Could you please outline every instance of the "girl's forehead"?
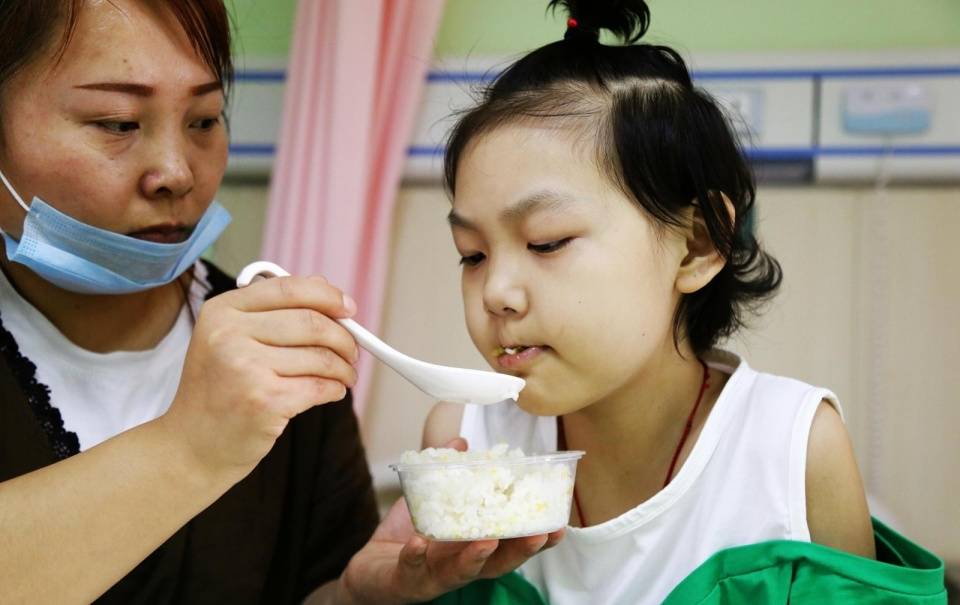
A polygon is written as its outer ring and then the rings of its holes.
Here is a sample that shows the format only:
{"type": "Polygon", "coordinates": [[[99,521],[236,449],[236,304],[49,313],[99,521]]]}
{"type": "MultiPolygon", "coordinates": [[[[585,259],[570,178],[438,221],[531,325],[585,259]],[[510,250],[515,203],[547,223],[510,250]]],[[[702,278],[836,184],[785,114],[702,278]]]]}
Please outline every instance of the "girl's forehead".
{"type": "Polygon", "coordinates": [[[478,204],[499,206],[513,204],[528,198],[564,200],[571,200],[573,208],[586,200],[601,203],[617,191],[616,184],[597,166],[595,149],[580,138],[560,129],[532,126],[503,126],[478,136],[465,151],[458,167],[454,207],[478,204]]]}
{"type": "Polygon", "coordinates": [[[512,149],[517,153],[525,153],[536,150],[548,160],[555,157],[567,161],[575,159],[579,162],[593,162],[597,156],[597,140],[581,128],[576,128],[565,122],[541,120],[527,120],[507,123],[478,134],[468,147],[467,151],[478,148],[494,149],[494,153],[501,153],[506,149],[512,149]]]}

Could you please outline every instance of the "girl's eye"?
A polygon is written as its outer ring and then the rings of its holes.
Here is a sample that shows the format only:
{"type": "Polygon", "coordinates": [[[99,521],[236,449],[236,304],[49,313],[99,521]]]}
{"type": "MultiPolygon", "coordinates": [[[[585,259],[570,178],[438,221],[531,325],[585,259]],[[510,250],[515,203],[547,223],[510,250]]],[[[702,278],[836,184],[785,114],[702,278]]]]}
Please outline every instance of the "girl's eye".
{"type": "Polygon", "coordinates": [[[112,134],[125,134],[139,129],[139,125],[137,122],[127,121],[103,121],[95,123],[98,127],[112,134]]]}
{"type": "Polygon", "coordinates": [[[466,256],[462,256],[460,261],[460,265],[465,266],[475,266],[479,264],[486,256],[482,253],[477,253],[472,255],[466,256]]]}
{"type": "Polygon", "coordinates": [[[192,123],[190,127],[196,128],[200,130],[207,131],[212,129],[220,123],[220,119],[219,116],[217,117],[200,119],[192,123]]]}
{"type": "Polygon", "coordinates": [[[547,254],[558,251],[572,241],[573,237],[568,237],[562,239],[540,244],[535,244],[531,243],[526,247],[530,250],[540,254],[547,254]]]}

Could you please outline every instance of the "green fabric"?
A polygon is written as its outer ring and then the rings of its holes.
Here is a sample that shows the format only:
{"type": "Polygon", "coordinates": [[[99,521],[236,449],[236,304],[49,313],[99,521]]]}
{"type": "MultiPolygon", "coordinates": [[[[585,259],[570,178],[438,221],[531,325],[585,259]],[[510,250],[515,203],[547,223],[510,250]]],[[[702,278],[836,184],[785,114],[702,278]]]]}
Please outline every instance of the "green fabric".
{"type": "Polygon", "coordinates": [[[536,588],[515,572],[493,579],[476,581],[462,588],[430,601],[430,605],[547,605],[536,588]]]}
{"type": "MultiPolygon", "coordinates": [[[[683,580],[668,596],[663,605],[845,604],[853,603],[870,605],[893,604],[924,605],[945,605],[947,601],[944,580],[944,564],[939,558],[895,532],[878,520],[872,519],[878,560],[870,560],[816,544],[796,541],[777,540],[726,549],[715,554],[683,580]]],[[[546,605],[539,592],[516,572],[497,579],[478,581],[430,602],[435,605],[546,605]]]]}
{"type": "Polygon", "coordinates": [[[939,558],[895,532],[878,520],[872,519],[878,560],[870,560],[812,543],[778,540],[727,549],[715,554],[682,581],[665,600],[663,605],[696,605],[753,603],[792,604],[853,603],[875,605],[891,603],[925,605],[947,603],[944,579],[944,564],[939,558]]]}

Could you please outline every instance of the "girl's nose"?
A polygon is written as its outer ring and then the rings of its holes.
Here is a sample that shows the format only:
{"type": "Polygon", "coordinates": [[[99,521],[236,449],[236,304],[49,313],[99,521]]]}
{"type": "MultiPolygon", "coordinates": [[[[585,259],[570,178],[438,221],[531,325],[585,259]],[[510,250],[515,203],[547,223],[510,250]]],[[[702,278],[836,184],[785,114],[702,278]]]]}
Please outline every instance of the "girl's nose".
{"type": "Polygon", "coordinates": [[[491,262],[488,266],[488,270],[484,284],[483,299],[485,310],[492,315],[501,316],[522,315],[526,313],[528,304],[526,292],[514,272],[505,267],[497,267],[491,262]]]}

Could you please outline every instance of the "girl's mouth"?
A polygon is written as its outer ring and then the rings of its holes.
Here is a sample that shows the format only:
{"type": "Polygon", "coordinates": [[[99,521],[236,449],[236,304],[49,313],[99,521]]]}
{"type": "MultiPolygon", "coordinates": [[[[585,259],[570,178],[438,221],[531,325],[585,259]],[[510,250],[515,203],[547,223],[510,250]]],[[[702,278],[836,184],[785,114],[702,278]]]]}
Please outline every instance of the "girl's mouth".
{"type": "Polygon", "coordinates": [[[500,367],[510,369],[517,369],[529,363],[536,358],[549,349],[549,347],[542,345],[527,346],[525,345],[516,345],[508,347],[498,347],[495,353],[500,367]]]}

